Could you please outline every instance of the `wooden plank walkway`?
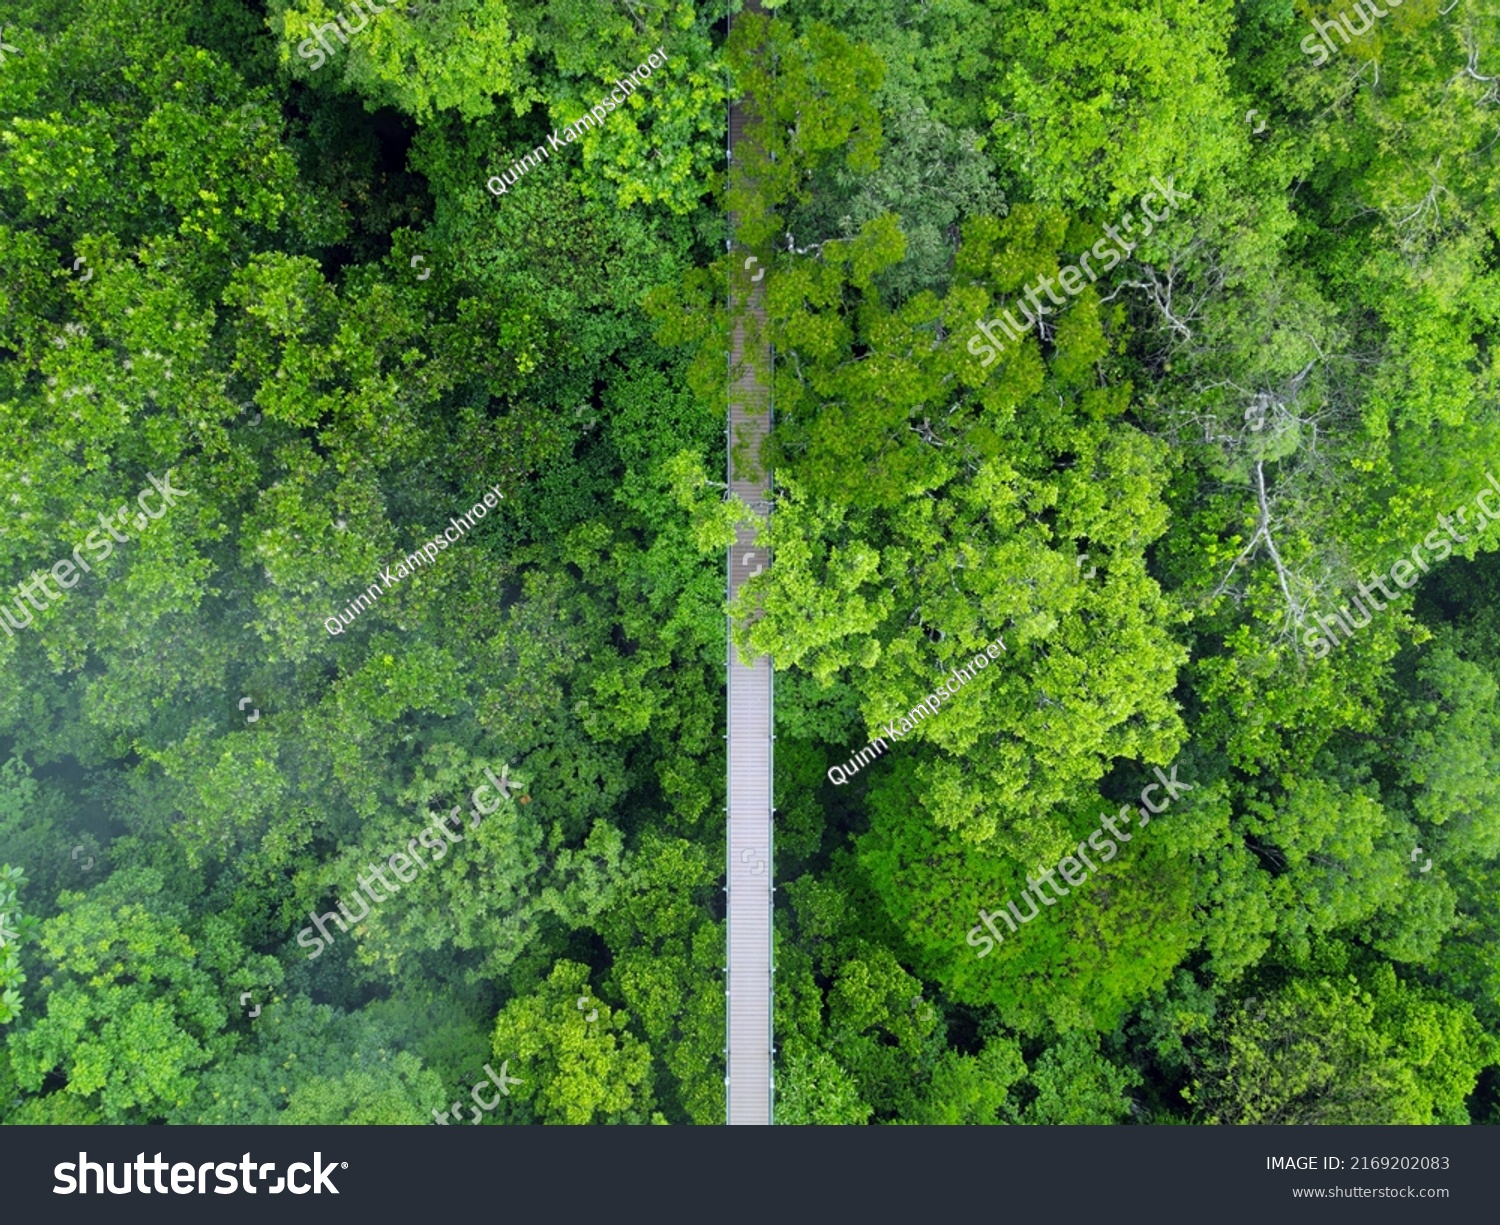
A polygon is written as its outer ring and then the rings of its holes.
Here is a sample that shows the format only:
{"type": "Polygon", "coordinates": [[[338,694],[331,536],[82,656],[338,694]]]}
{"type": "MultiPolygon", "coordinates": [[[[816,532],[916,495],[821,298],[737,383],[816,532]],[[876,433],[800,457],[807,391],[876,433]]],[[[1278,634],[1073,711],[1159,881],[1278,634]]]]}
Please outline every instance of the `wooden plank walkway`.
{"type": "MultiPolygon", "coordinates": [[[[728,742],[726,1123],[770,1125],[773,1118],[772,803],[773,691],[770,659],[762,656],[748,666],[740,662],[727,631],[728,742]]],[[[770,426],[772,406],[768,387],[771,353],[765,341],[764,282],[742,268],[747,252],[735,244],[729,303],[733,327],[729,361],[728,460],[731,491],[756,510],[762,521],[769,512],[770,480],[754,461],[770,426]],[[735,445],[750,462],[736,464],[735,445]],[[747,337],[747,315],[758,322],[747,337]]],[[[756,526],[741,526],[728,558],[727,593],[731,602],[751,575],[770,564],[769,553],[755,545],[756,526]]],[[[743,101],[733,101],[729,117],[730,174],[736,172],[734,150],[742,145],[747,112],[743,101]]],[[[749,0],[744,11],[761,12],[759,0],[749,0]]]]}

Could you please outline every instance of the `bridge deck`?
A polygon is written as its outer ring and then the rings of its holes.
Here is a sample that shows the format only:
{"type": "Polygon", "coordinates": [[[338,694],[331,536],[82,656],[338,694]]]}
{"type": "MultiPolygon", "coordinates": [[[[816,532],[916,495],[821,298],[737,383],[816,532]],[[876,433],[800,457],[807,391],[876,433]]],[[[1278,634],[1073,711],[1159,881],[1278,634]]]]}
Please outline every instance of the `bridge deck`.
{"type": "MultiPolygon", "coordinates": [[[[726,1113],[729,1125],[772,1123],[773,1070],[772,1015],[772,754],[773,698],[770,659],[761,656],[748,666],[740,663],[731,641],[727,641],[728,722],[727,963],[726,1113]]],[[[771,423],[769,346],[764,342],[764,283],[739,272],[744,252],[736,248],[736,271],[731,281],[730,308],[734,322],[729,363],[729,470],[731,490],[763,516],[769,511],[769,474],[758,472],[754,463],[735,465],[735,442],[742,442],[742,455],[754,460],[771,423]],[[759,325],[747,328],[747,316],[759,325]]],[[[727,591],[732,601],[750,575],[769,564],[769,553],[754,546],[755,528],[742,526],[728,558],[727,591]]],[[[730,170],[734,172],[734,149],[741,140],[747,115],[743,101],[731,103],[729,122],[730,170]]],[[[745,11],[760,11],[760,3],[750,0],[745,11]]]]}

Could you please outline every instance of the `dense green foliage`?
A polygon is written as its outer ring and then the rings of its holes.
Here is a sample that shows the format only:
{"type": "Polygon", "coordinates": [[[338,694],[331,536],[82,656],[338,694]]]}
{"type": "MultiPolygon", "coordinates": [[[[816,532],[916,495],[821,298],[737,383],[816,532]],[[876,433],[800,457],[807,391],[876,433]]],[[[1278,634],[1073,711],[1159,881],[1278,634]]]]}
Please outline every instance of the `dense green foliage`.
{"type": "Polygon", "coordinates": [[[19,951],[26,978],[23,1016],[6,1028],[3,1112],[18,1121],[425,1121],[468,1088],[497,1043],[520,1079],[516,1118],[577,1118],[573,1081],[597,1082],[601,1116],[633,1106],[681,1122],[719,1118],[715,888],[721,769],[722,585],[696,541],[720,506],[707,486],[723,425],[685,391],[681,356],[655,346],[642,294],[690,269],[724,230],[699,181],[714,163],[724,95],[708,25],[684,6],[602,26],[569,3],[537,5],[511,23],[500,4],[441,5],[376,24],[310,80],[288,68],[282,4],[266,19],[235,3],[129,4],[27,4],[7,14],[0,194],[6,259],[0,441],[8,498],[0,554],[13,583],[70,552],[106,514],[166,471],[185,495],[22,629],[0,636],[0,860],[26,868],[20,902],[41,928],[19,951]],[[313,959],[294,937],[418,831],[505,765],[528,785],[447,854],[313,959]],[[526,100],[546,96],[559,123],[659,44],[673,61],[620,119],[498,201],[483,185],[495,162],[542,139],[549,121],[526,100]],[[533,1048],[526,1020],[550,1008],[565,966],[592,966],[621,1036],[618,1056],[574,1065],[571,1046],[533,1048]],[[323,623],[497,485],[499,508],[333,635],[323,623]],[[625,158],[637,175],[598,170],[633,140],[663,146],[667,161],[625,158]],[[517,105],[499,107],[504,63],[487,46],[514,48],[517,105]]]}
{"type": "Polygon", "coordinates": [[[780,492],[768,537],[776,559],[739,609],[738,644],[777,662],[780,929],[783,1119],[834,1121],[1500,1122],[1496,976],[1500,641],[1488,634],[1500,531],[1454,538],[1452,558],[1328,658],[1309,653],[1306,630],[1456,513],[1500,467],[1492,351],[1500,275],[1494,205],[1500,14],[1472,3],[1434,24],[1435,7],[1414,4],[1320,72],[1298,48],[1306,17],[1282,6],[939,3],[912,11],[828,1],[778,13],[779,41],[856,64],[878,55],[879,150],[846,123],[836,155],[807,140],[802,175],[763,176],[764,209],[785,219],[768,295],[777,423],[768,451],[780,492]],[[1193,788],[1082,887],[983,952],[969,934],[1168,766],[1193,788]],[[1136,249],[991,364],[965,342],[986,321],[1093,246],[1133,208],[1136,249]],[[998,633],[1008,647],[983,676],[896,742],[885,729],[998,633]],[[1190,197],[1144,238],[1136,199],[1165,180],[1190,197]],[[877,736],[889,750],[861,765],[854,756],[877,736]],[[860,49],[828,48],[823,21],[860,49]]]}
{"type": "Polygon", "coordinates": [[[806,1],[736,18],[677,0],[421,0],[392,4],[315,66],[298,44],[350,6],[333,0],[20,0],[7,11],[0,77],[0,604],[28,622],[0,634],[0,1121],[16,1123],[427,1123],[502,1064],[518,1082],[484,1123],[719,1123],[724,1117],[724,551],[739,507],[723,496],[728,211],[763,262],[775,385],[773,560],[733,610],[735,646],[776,663],[777,1121],[785,1123],[1500,1123],[1500,612],[1500,530],[1470,531],[1402,598],[1330,653],[1311,653],[1305,633],[1499,478],[1500,14],[1488,0],[1413,0],[1319,67],[1299,47],[1314,11],[1298,3],[1102,5],[1080,0],[806,1]],[[1088,881],[980,957],[969,932],[1153,782],[1158,769],[1192,785],[1088,881]],[[1122,261],[985,366],[969,336],[1092,246],[1168,177],[1189,197],[1122,261]],[[669,59],[629,101],[497,198],[485,180],[581,114],[658,46],[669,59]],[[998,659],[844,786],[828,777],[985,644],[1004,637],[998,659]],[[410,845],[422,866],[309,958],[309,926],[410,845]],[[725,102],[734,93],[756,105],[744,177],[724,174],[725,102]],[[495,488],[504,499],[433,558],[381,579],[495,488]],[[59,597],[27,603],[17,590],[70,557],[91,563],[59,597]],[[492,812],[433,825],[505,770],[519,785],[492,812]],[[183,496],[137,516],[136,495],[164,479],[183,496]]]}

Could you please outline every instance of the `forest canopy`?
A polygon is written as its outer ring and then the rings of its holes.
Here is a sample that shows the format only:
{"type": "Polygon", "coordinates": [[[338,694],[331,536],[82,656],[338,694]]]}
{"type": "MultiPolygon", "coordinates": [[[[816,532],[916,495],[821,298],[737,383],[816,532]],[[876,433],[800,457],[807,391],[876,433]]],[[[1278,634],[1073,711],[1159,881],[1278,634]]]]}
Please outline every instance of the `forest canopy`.
{"type": "Polygon", "coordinates": [[[778,1124],[1500,1123],[1500,618],[1485,595],[1500,581],[1500,199],[1500,12],[1487,0],[1410,0],[1319,58],[1303,45],[1333,5],[1040,0],[796,1],[740,12],[670,0],[394,0],[379,11],[319,0],[17,0],[0,36],[0,721],[0,1123],[429,1123],[502,1065],[512,1083],[480,1123],[723,1123],[725,1115],[726,650],[775,666],[775,1116],[778,1124]],[[774,476],[763,569],[727,604],[724,557],[751,510],[728,492],[725,376],[743,257],[727,240],[761,253],[774,425],[759,459],[774,476]],[[733,177],[724,151],[729,100],[753,107],[755,145],[733,177]],[[548,151],[500,196],[485,185],[535,148],[548,151]],[[1166,776],[1186,783],[1166,807],[1143,799],[1166,776]],[[618,88],[661,48],[648,85],[618,88]]]}

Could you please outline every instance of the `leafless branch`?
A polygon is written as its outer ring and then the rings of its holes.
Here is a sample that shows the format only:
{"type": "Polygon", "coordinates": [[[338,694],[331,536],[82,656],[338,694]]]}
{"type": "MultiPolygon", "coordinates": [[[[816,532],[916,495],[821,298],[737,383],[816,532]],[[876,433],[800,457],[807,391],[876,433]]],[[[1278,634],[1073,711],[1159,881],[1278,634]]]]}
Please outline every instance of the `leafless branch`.
{"type": "MultiPolygon", "coordinates": [[[[1286,616],[1282,633],[1294,633],[1304,622],[1307,607],[1294,592],[1293,587],[1296,577],[1289,573],[1276,543],[1271,502],[1267,491],[1262,461],[1257,461],[1254,467],[1254,490],[1259,511],[1259,518],[1252,536],[1208,600],[1216,599],[1226,591],[1236,569],[1253,555],[1259,545],[1264,544],[1276,572],[1279,585],[1286,603],[1286,616]]],[[[1294,637],[1294,648],[1301,654],[1294,637]]]]}

